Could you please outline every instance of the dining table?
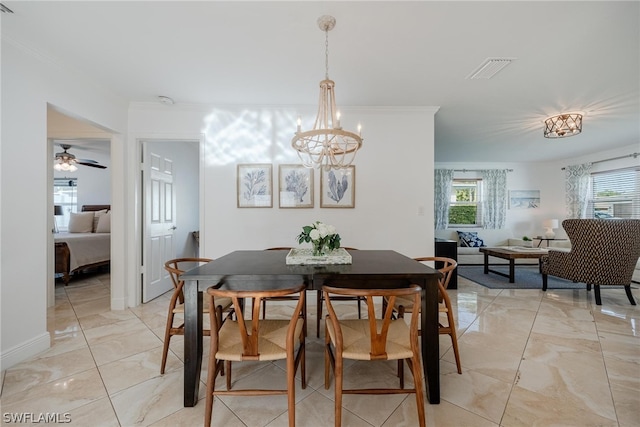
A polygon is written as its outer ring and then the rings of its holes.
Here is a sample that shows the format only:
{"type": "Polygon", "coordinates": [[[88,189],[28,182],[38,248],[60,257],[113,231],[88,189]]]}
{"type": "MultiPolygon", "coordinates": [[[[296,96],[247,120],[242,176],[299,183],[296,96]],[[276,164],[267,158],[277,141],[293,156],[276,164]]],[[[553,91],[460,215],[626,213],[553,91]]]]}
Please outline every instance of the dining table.
{"type": "Polygon", "coordinates": [[[422,288],[421,325],[421,349],[428,402],[437,405],[440,401],[439,365],[438,300],[438,280],[441,276],[440,272],[393,250],[354,250],[349,252],[352,258],[351,264],[333,264],[293,265],[285,263],[288,251],[239,250],[227,254],[208,263],[189,270],[179,276],[184,283],[184,407],[193,407],[197,402],[203,351],[203,294],[209,286],[224,287],[237,290],[263,290],[304,283],[308,289],[320,291],[323,285],[373,289],[405,287],[416,283],[422,288]]]}

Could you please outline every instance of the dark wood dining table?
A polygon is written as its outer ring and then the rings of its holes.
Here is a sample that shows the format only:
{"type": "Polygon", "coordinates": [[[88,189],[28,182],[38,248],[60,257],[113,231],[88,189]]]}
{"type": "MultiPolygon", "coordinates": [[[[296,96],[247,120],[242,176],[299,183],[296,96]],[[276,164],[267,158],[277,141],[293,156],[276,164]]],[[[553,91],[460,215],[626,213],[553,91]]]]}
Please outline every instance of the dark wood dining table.
{"type": "Polygon", "coordinates": [[[203,292],[212,285],[234,289],[256,290],[305,283],[308,289],[319,290],[325,285],[359,288],[393,288],[416,284],[422,287],[421,327],[422,355],[428,401],[433,404],[440,403],[439,366],[438,300],[437,281],[441,274],[432,268],[392,250],[361,250],[349,252],[352,257],[352,264],[304,265],[286,265],[287,251],[242,250],[233,252],[206,264],[187,271],[179,277],[184,280],[185,314],[184,359],[184,407],[192,407],[197,403],[203,350],[202,317],[203,292]]]}

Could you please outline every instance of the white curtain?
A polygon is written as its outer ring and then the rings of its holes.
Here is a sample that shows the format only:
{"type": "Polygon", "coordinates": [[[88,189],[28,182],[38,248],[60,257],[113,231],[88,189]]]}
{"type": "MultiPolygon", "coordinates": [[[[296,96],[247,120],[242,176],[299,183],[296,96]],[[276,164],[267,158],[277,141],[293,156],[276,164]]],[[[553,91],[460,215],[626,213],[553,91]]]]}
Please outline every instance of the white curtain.
{"type": "Polygon", "coordinates": [[[500,229],[505,227],[506,221],[507,199],[507,170],[501,170],[494,169],[490,170],[481,170],[482,177],[483,195],[481,212],[482,216],[482,226],[486,229],[500,229]]]}
{"type": "Polygon", "coordinates": [[[586,163],[584,164],[567,166],[565,169],[566,183],[566,202],[567,218],[587,218],[587,208],[589,203],[590,189],[590,176],[592,163],[586,163]]]}
{"type": "Polygon", "coordinates": [[[446,229],[448,225],[449,209],[450,200],[453,180],[454,170],[450,169],[435,169],[434,205],[435,213],[435,230],[441,230],[446,229]]]}

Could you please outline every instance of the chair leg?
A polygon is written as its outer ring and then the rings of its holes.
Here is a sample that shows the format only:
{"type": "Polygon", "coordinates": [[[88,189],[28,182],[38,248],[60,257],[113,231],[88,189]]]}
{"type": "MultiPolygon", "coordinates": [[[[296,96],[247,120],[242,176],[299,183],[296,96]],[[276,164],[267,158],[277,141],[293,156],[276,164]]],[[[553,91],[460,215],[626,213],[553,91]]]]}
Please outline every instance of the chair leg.
{"type": "Polygon", "coordinates": [[[317,318],[316,322],[317,324],[316,331],[316,335],[318,339],[320,336],[320,325],[322,317],[322,305],[323,307],[322,298],[322,291],[318,289],[317,294],[317,318]]]}
{"type": "Polygon", "coordinates": [[[288,411],[288,415],[289,427],[295,427],[295,362],[295,358],[292,349],[291,353],[287,355],[287,393],[288,411]]]}
{"type": "Polygon", "coordinates": [[[334,371],[335,389],[335,427],[341,427],[342,403],[343,374],[343,361],[341,357],[337,357],[335,361],[334,371]]]}
{"type": "Polygon", "coordinates": [[[161,371],[160,369],[161,374],[165,374],[165,370],[168,353],[169,346],[171,335],[171,331],[173,324],[174,314],[171,310],[168,316],[163,347],[163,351],[161,365],[161,371]]]}
{"type": "Polygon", "coordinates": [[[412,362],[412,370],[414,378],[414,384],[416,397],[416,401],[418,413],[419,427],[426,427],[425,413],[425,409],[424,392],[423,390],[424,384],[422,376],[422,367],[420,361],[420,357],[414,354],[411,360],[412,362]]]}
{"type": "Polygon", "coordinates": [[[542,290],[545,291],[547,290],[548,282],[548,278],[547,274],[542,274],[542,290]]]}
{"type": "Polygon", "coordinates": [[[636,305],[636,303],[631,291],[630,285],[624,286],[626,294],[629,300],[632,305],[636,305]]]}
{"type": "Polygon", "coordinates": [[[359,297],[357,297],[358,315],[358,319],[362,319],[361,312],[361,298],[359,297]]]}
{"type": "Polygon", "coordinates": [[[226,373],[226,386],[227,390],[230,390],[231,388],[232,372],[231,365],[231,361],[225,361],[225,365],[226,365],[225,369],[226,373]]]}
{"type": "Polygon", "coordinates": [[[452,341],[452,344],[457,367],[458,374],[462,374],[461,363],[460,359],[458,343],[457,338],[457,334],[454,320],[452,310],[449,309],[447,313],[448,322],[449,330],[450,330],[449,334],[452,341]]]}
{"type": "MultiPolygon", "coordinates": [[[[595,297],[596,305],[602,305],[601,298],[600,290],[600,286],[598,285],[594,285],[595,297]]],[[[589,287],[590,287],[590,285],[586,285],[589,287]]]]}
{"type": "Polygon", "coordinates": [[[325,351],[324,364],[325,370],[324,374],[325,384],[325,389],[329,389],[330,379],[330,368],[332,364],[332,355],[330,347],[330,337],[327,330],[325,325],[325,351]]]}

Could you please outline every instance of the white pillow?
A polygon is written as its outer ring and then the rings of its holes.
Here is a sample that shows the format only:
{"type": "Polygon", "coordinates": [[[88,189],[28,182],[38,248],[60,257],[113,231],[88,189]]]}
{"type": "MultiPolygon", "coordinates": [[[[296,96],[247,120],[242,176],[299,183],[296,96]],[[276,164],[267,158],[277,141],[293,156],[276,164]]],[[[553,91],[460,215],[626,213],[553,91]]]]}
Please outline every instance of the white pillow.
{"type": "Polygon", "coordinates": [[[107,209],[103,209],[105,210],[94,211],[93,230],[91,231],[96,232],[98,222],[101,216],[107,213],[108,211],[107,209]]]}
{"type": "Polygon", "coordinates": [[[69,233],[92,233],[93,229],[94,212],[82,212],[80,213],[70,213],[70,219],[68,229],[69,233]]]}
{"type": "Polygon", "coordinates": [[[96,229],[95,233],[110,233],[110,212],[104,214],[99,217],[98,223],[96,229]]]}

